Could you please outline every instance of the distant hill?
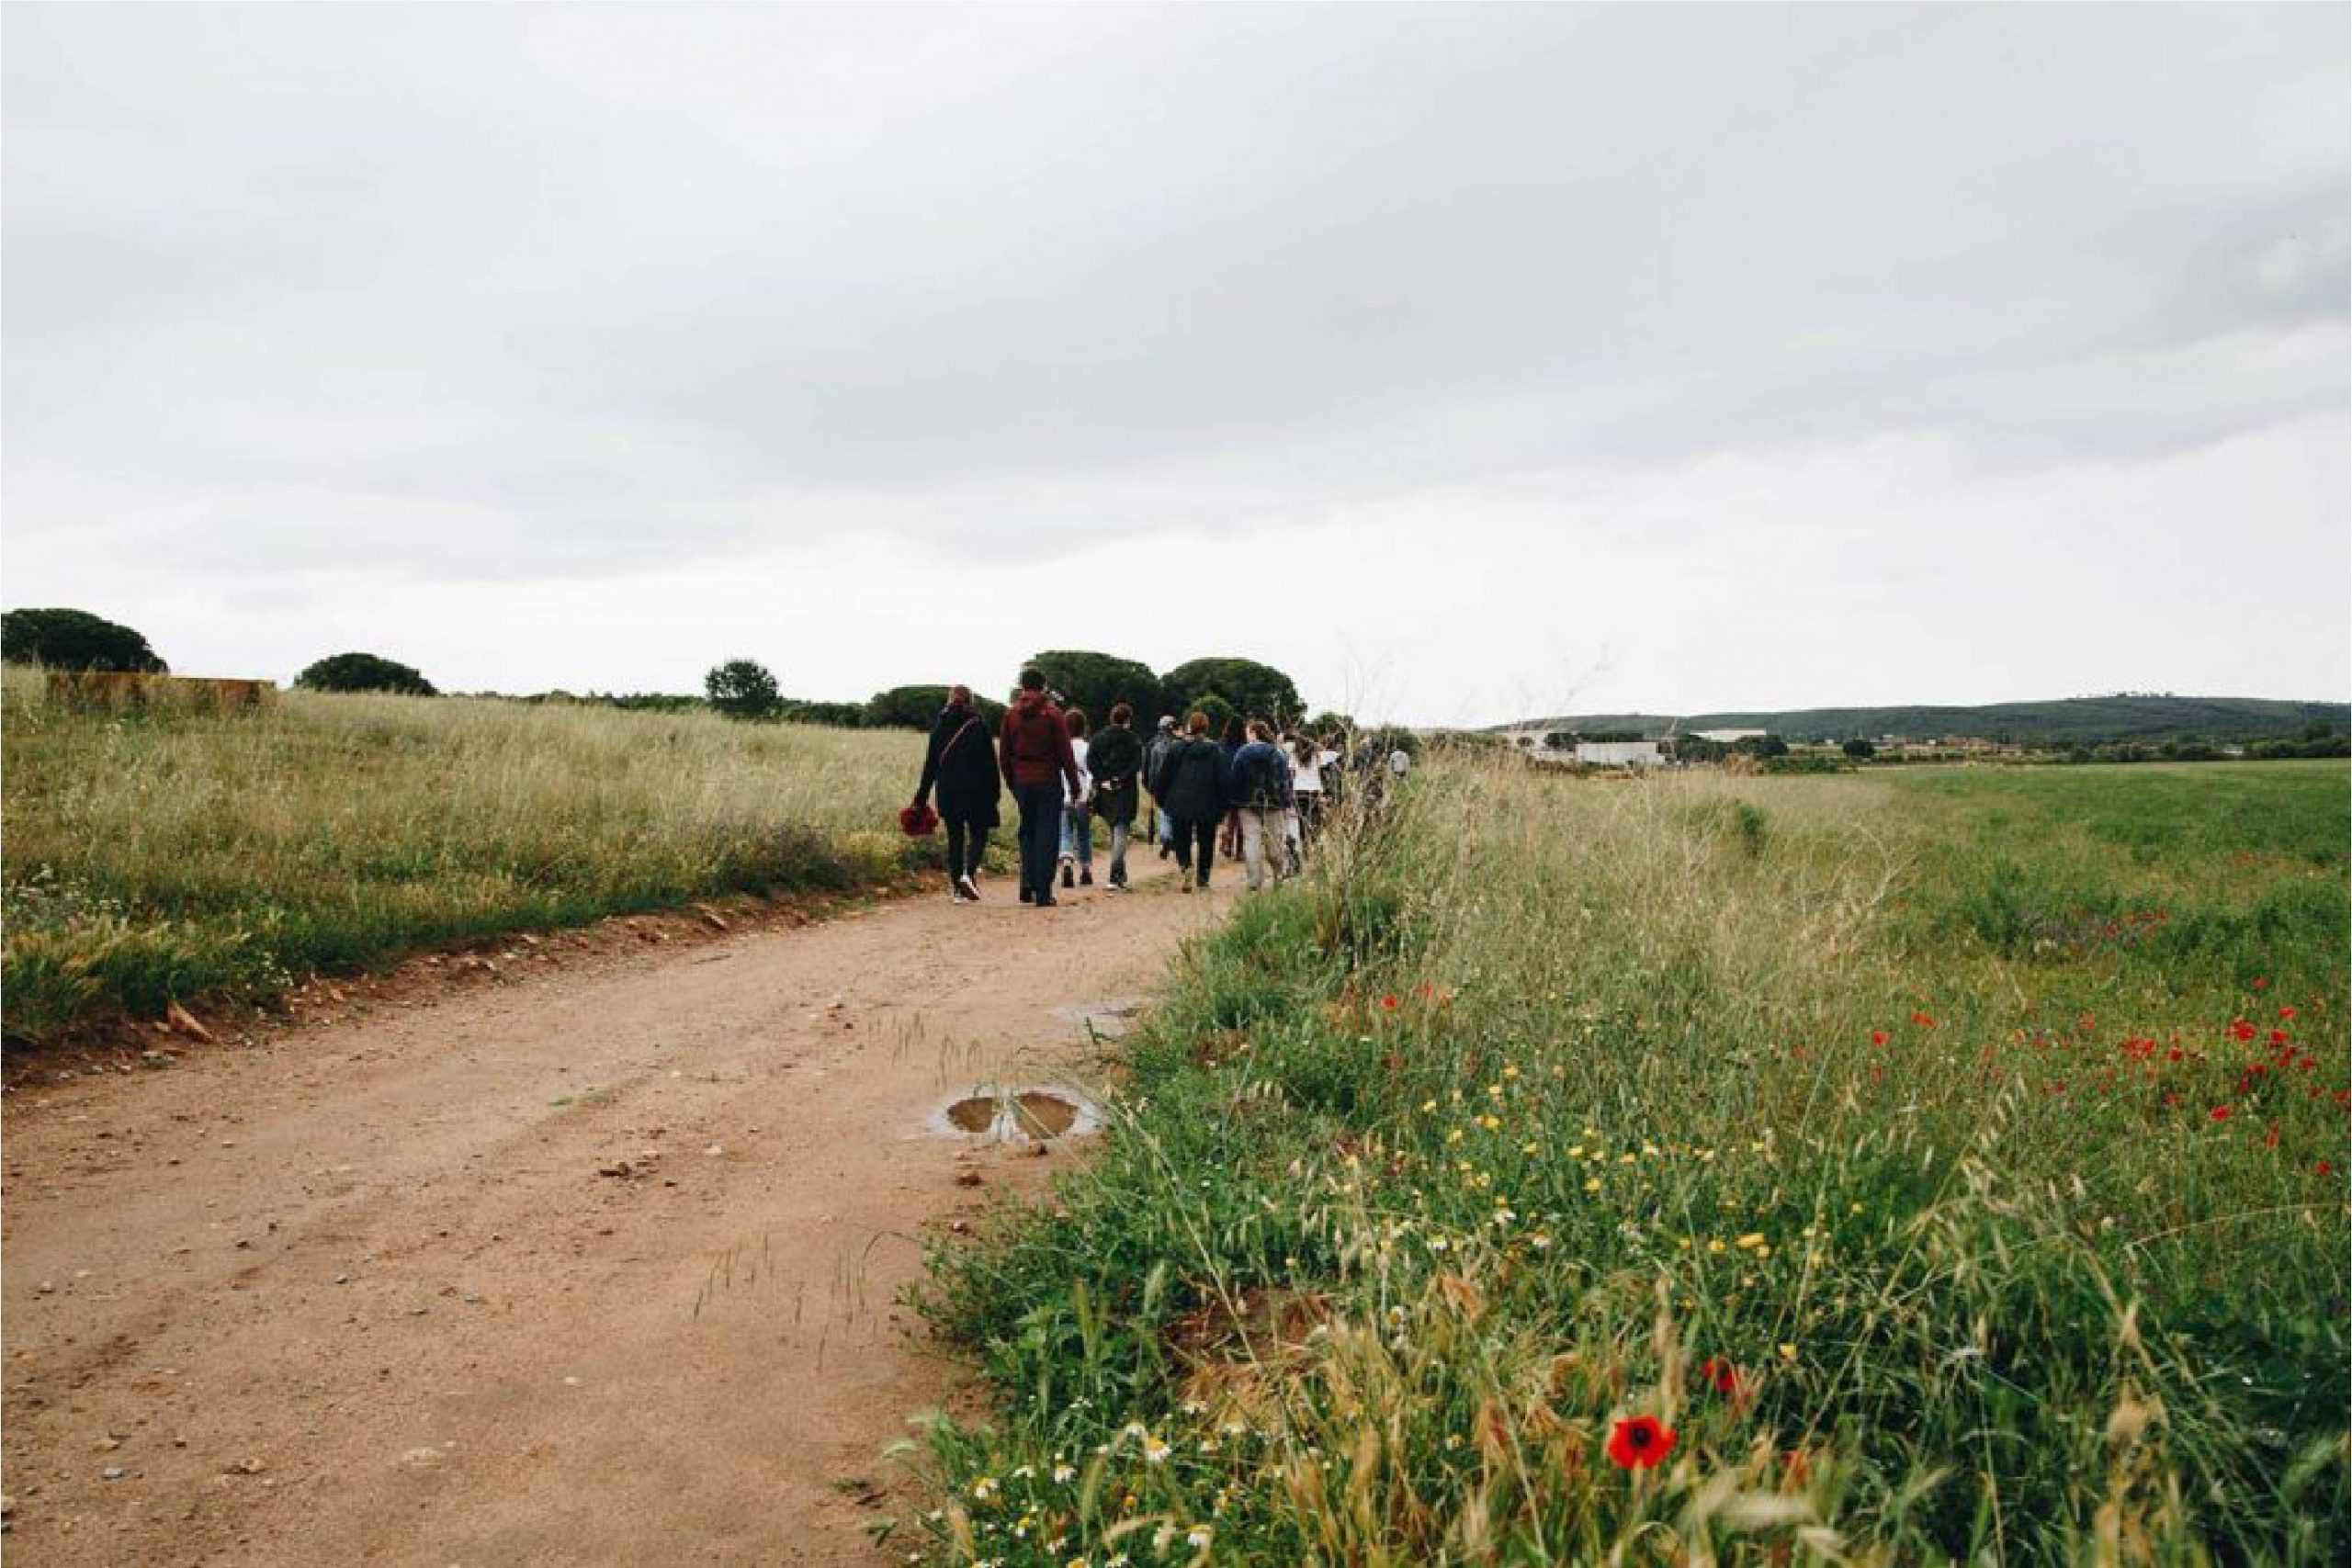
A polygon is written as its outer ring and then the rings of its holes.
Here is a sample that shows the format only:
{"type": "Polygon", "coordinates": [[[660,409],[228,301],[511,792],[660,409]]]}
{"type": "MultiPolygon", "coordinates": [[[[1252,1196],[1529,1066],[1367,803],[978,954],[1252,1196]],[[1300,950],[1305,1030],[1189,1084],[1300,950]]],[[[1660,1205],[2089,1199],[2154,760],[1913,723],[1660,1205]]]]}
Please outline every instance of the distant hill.
{"type": "Polygon", "coordinates": [[[1681,716],[1609,714],[1555,716],[1495,727],[1498,730],[1634,732],[1651,737],[1721,728],[1762,728],[1792,741],[1834,742],[1859,736],[1874,739],[1890,735],[1919,739],[1962,736],[2041,746],[2198,738],[2221,743],[2296,735],[2308,724],[2319,722],[2338,732],[2352,730],[2352,705],[2245,698],[2118,694],[2106,696],[1970,706],[1904,706],[1724,712],[1681,716]]]}

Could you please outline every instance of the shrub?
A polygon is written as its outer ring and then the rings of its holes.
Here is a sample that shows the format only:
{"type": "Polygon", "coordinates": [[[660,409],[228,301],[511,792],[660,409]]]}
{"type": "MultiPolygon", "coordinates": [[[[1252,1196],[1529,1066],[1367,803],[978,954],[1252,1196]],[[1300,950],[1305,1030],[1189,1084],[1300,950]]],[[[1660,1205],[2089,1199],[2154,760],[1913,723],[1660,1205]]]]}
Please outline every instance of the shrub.
{"type": "Polygon", "coordinates": [[[706,675],[706,692],[710,706],[730,718],[752,721],[771,720],[778,716],[783,703],[775,675],[763,665],[749,659],[733,659],[712,668],[706,675]]]}
{"type": "Polygon", "coordinates": [[[1170,712],[1184,713],[1203,706],[1203,697],[1214,693],[1247,717],[1255,716],[1286,723],[1304,710],[1295,685],[1288,675],[1266,664],[1242,658],[1218,657],[1193,660],[1164,673],[1160,681],[1170,712]]]}
{"type": "Polygon", "coordinates": [[[1081,709],[1098,725],[1105,719],[1112,706],[1124,700],[1148,724],[1163,708],[1164,697],[1161,683],[1148,665],[1131,660],[1089,650],[1046,650],[1034,655],[1028,662],[1044,672],[1049,688],[1062,694],[1067,706],[1081,709]]]}
{"type": "MultiPolygon", "coordinates": [[[[865,704],[861,720],[867,728],[928,729],[946,704],[949,688],[942,683],[895,687],[876,694],[865,704]]],[[[975,694],[974,708],[991,729],[1001,720],[1004,705],[975,694]]]]}
{"type": "Polygon", "coordinates": [[[383,693],[426,696],[437,695],[435,688],[414,668],[369,653],[354,651],[338,654],[313,662],[296,677],[295,685],[301,689],[334,693],[383,693]]]}
{"type": "Polygon", "coordinates": [[[168,665],[155,654],[141,632],[86,612],[69,608],[21,609],[0,614],[0,661],[38,664],[58,669],[143,673],[168,673],[168,665]]]}
{"type": "Polygon", "coordinates": [[[796,700],[784,700],[775,716],[786,722],[828,728],[852,729],[866,728],[866,705],[843,702],[796,700]]]}

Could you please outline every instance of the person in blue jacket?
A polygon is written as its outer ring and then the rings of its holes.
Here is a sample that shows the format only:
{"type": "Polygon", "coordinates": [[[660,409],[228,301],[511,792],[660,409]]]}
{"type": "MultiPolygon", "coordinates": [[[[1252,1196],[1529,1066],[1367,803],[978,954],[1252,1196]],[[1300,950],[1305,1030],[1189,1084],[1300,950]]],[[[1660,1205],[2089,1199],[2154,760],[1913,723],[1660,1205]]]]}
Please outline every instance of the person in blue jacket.
{"type": "Polygon", "coordinates": [[[1246,742],[1237,750],[1231,763],[1227,796],[1238,816],[1242,853],[1249,888],[1255,893],[1280,877],[1283,862],[1286,819],[1294,802],[1292,770],[1288,754],[1274,742],[1274,730],[1268,721],[1253,718],[1248,727],[1246,742]]]}

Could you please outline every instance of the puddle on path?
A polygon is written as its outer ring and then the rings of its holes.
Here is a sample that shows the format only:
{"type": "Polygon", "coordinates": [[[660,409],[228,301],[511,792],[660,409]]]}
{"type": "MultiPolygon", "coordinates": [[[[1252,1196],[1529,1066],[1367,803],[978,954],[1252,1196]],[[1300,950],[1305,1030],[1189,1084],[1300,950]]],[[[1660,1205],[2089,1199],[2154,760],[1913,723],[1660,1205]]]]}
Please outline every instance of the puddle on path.
{"type": "Polygon", "coordinates": [[[986,1137],[996,1141],[1026,1142],[1087,1135],[1098,1130],[1100,1119],[1093,1106],[1076,1091],[1057,1088],[1023,1088],[1008,1089],[981,1089],[958,1097],[942,1107],[929,1120],[929,1130],[940,1134],[986,1137]]]}

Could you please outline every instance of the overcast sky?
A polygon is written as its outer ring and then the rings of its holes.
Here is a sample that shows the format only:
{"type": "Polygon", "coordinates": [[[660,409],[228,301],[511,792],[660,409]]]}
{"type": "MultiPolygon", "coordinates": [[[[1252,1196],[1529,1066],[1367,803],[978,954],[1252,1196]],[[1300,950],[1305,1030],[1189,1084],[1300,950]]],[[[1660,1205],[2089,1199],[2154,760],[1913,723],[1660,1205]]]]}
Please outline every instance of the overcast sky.
{"type": "Polygon", "coordinates": [[[96,6],[17,3],[5,7],[5,603],[81,606],[138,626],[183,673],[277,677],[350,647],[413,662],[446,689],[690,690],[723,657],[761,659],[792,694],[853,699],[901,682],[1004,683],[1033,649],[1092,647],[1154,663],[1241,653],[1289,670],[1313,703],[1429,724],[1541,713],[2012,700],[2128,689],[2340,699],[2352,691],[2351,9],[2340,5],[1689,6],[96,6]]]}

